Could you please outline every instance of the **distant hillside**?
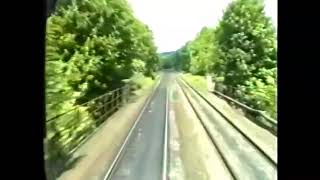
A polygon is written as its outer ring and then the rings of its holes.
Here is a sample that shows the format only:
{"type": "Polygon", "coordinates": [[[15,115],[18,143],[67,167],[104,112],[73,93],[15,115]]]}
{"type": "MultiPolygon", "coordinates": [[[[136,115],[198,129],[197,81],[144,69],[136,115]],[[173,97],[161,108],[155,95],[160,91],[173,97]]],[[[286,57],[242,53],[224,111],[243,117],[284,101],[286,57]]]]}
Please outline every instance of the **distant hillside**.
{"type": "Polygon", "coordinates": [[[175,54],[176,52],[177,51],[173,51],[169,52],[166,52],[158,53],[162,56],[170,56],[175,54]]]}

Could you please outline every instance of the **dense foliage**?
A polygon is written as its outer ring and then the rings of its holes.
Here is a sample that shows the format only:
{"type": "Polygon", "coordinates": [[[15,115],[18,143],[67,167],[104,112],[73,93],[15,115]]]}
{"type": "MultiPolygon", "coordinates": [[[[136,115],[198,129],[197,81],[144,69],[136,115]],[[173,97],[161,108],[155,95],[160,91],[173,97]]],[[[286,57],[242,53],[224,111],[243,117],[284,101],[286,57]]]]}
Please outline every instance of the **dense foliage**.
{"type": "Polygon", "coordinates": [[[183,47],[176,51],[176,63],[179,68],[179,70],[186,71],[188,71],[190,68],[190,56],[188,46],[190,42],[187,42],[183,47]]]}
{"type": "MultiPolygon", "coordinates": [[[[105,93],[110,90],[123,86],[123,80],[131,77],[136,73],[142,73],[146,76],[153,77],[157,66],[158,58],[151,31],[144,24],[134,17],[131,9],[125,0],[60,0],[56,12],[47,20],[46,49],[46,113],[48,119],[67,110],[72,109],[75,105],[83,103],[105,93]]],[[[84,135],[96,127],[95,118],[90,118],[84,123],[80,123],[75,120],[74,115],[71,114],[68,120],[61,118],[52,123],[48,127],[47,140],[52,143],[47,145],[50,150],[59,150],[59,152],[50,151],[47,158],[54,159],[69,151],[80,142],[73,137],[80,134],[84,135]],[[62,132],[58,130],[68,125],[72,124],[69,129],[62,132]]],[[[80,111],[80,115],[87,115],[87,111],[80,111]]]]}
{"type": "Polygon", "coordinates": [[[189,56],[184,56],[187,60],[184,61],[189,64],[183,66],[191,66],[187,71],[199,75],[212,74],[217,84],[217,89],[257,109],[265,110],[274,117],[276,117],[276,63],[277,59],[276,34],[270,19],[265,15],[263,1],[257,0],[235,0],[227,7],[221,20],[216,28],[203,28],[196,38],[187,45],[181,48],[178,52],[187,49],[189,56]]]}
{"type": "Polygon", "coordinates": [[[169,68],[174,69],[177,71],[188,71],[190,67],[190,60],[189,55],[190,57],[187,47],[188,42],[184,47],[176,51],[161,53],[159,55],[159,67],[163,69],[167,69],[169,68]]]}
{"type": "Polygon", "coordinates": [[[159,56],[159,65],[161,69],[177,69],[178,67],[177,68],[176,52],[166,52],[164,53],[160,53],[159,56]]]}
{"type": "Polygon", "coordinates": [[[205,75],[209,70],[212,66],[214,61],[211,60],[215,58],[216,52],[215,54],[214,38],[212,29],[206,27],[201,30],[201,31],[197,36],[194,41],[190,44],[189,48],[190,58],[191,58],[190,65],[190,72],[194,74],[201,75],[205,75]]]}

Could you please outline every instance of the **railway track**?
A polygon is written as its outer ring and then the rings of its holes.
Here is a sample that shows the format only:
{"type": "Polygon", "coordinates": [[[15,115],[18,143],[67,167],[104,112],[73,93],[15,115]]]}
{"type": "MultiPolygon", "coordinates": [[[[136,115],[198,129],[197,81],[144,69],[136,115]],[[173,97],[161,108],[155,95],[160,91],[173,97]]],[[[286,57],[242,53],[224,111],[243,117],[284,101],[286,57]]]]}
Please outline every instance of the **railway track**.
{"type": "Polygon", "coordinates": [[[138,117],[125,139],[120,149],[112,163],[104,175],[103,180],[118,180],[116,179],[145,180],[153,179],[155,180],[167,180],[168,142],[168,114],[169,110],[168,99],[168,90],[161,78],[155,87],[152,93],[146,101],[144,106],[138,117]]]}
{"type": "Polygon", "coordinates": [[[184,94],[212,142],[216,148],[221,158],[230,172],[233,178],[239,180],[254,180],[258,179],[265,180],[277,179],[277,163],[270,157],[256,144],[236,126],[221,112],[213,106],[211,102],[210,102],[192,87],[179,78],[177,81],[182,90],[183,94],[184,94]]]}
{"type": "MultiPolygon", "coordinates": [[[[162,81],[160,80],[147,100],[135,123],[130,130],[114,160],[104,175],[103,180],[116,180],[120,179],[141,180],[164,180],[168,179],[168,144],[168,114],[169,110],[168,89],[167,85],[170,81],[162,81]]],[[[233,124],[226,117],[198,92],[181,79],[175,79],[206,132],[211,141],[217,150],[218,155],[224,163],[233,179],[238,180],[272,180],[277,179],[277,163],[271,158],[257,145],[239,129],[233,124]]]]}

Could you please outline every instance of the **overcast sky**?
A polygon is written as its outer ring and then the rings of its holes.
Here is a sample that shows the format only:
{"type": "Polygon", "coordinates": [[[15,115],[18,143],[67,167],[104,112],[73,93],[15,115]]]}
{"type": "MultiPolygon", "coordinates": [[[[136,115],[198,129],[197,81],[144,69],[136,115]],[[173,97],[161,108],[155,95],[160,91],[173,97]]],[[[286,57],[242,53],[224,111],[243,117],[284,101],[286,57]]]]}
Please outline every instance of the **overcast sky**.
{"type": "MultiPolygon", "coordinates": [[[[174,51],[184,45],[187,41],[192,40],[201,29],[202,27],[206,26],[213,27],[218,21],[222,17],[223,11],[232,0],[128,0],[135,14],[135,16],[148,25],[153,32],[155,42],[158,48],[158,52],[174,51]]],[[[268,16],[272,18],[275,27],[277,27],[277,0],[265,0],[265,11],[268,16]]]]}

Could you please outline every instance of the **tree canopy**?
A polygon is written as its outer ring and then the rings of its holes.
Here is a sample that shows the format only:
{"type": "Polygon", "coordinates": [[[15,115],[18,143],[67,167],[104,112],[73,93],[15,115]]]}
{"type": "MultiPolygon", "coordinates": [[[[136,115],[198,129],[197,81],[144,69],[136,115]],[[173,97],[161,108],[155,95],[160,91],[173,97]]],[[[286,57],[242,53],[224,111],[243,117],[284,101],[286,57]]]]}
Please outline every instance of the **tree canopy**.
{"type": "Polygon", "coordinates": [[[177,51],[179,63],[183,64],[183,70],[198,75],[212,74],[217,84],[217,88],[228,95],[233,97],[258,109],[266,110],[274,117],[276,117],[276,73],[277,51],[276,41],[277,39],[275,30],[270,18],[265,15],[263,1],[261,0],[236,0],[231,3],[227,7],[222,18],[216,27],[211,28],[205,27],[202,29],[195,39],[189,42],[177,51]]]}
{"type": "MultiPolygon", "coordinates": [[[[77,105],[84,103],[113,89],[118,88],[124,85],[123,80],[131,77],[136,73],[143,73],[144,75],[153,77],[158,64],[158,57],[153,40],[152,33],[148,27],[133,16],[133,12],[125,0],[58,0],[56,11],[47,19],[46,46],[46,69],[45,73],[46,83],[46,114],[48,119],[71,109],[77,105]]],[[[87,111],[80,109],[80,114],[71,113],[66,119],[61,118],[47,125],[47,145],[49,152],[46,158],[49,162],[55,162],[56,158],[61,157],[77,145],[83,136],[94,129],[97,125],[94,118],[90,118],[83,122],[78,122],[75,116],[89,115],[87,111]],[[69,127],[67,130],[61,131],[64,127],[69,127]]]]}
{"type": "Polygon", "coordinates": [[[122,80],[131,77],[134,72],[141,72],[148,76],[152,76],[157,66],[158,59],[155,46],[153,42],[152,33],[147,26],[134,17],[130,8],[125,0],[63,0],[58,2],[58,6],[57,10],[48,20],[47,26],[46,47],[46,67],[47,113],[50,115],[56,114],[66,108],[58,108],[63,104],[69,104],[71,107],[75,102],[81,103],[100,95],[108,90],[122,86],[122,80]]]}

